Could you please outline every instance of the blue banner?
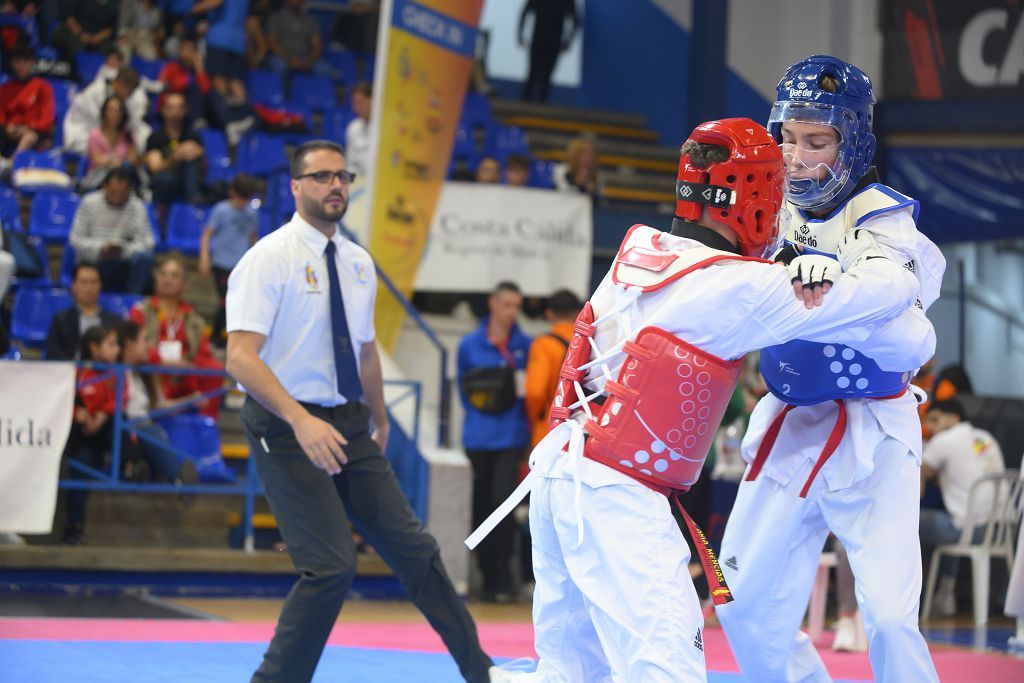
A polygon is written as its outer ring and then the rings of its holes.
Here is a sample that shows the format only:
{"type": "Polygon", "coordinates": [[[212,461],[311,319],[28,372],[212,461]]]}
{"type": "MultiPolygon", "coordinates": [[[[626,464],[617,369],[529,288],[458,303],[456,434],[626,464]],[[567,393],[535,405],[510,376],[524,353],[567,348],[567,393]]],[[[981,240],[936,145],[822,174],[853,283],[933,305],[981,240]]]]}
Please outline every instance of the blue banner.
{"type": "Polygon", "coordinates": [[[921,201],[919,228],[935,242],[972,241],[1024,237],[1024,149],[986,148],[888,147],[886,154],[887,165],[882,180],[899,191],[921,201]]]}
{"type": "Polygon", "coordinates": [[[433,10],[418,3],[407,0],[395,0],[393,19],[394,26],[409,32],[414,35],[458,54],[468,57],[474,57],[477,35],[476,28],[433,10]]]}

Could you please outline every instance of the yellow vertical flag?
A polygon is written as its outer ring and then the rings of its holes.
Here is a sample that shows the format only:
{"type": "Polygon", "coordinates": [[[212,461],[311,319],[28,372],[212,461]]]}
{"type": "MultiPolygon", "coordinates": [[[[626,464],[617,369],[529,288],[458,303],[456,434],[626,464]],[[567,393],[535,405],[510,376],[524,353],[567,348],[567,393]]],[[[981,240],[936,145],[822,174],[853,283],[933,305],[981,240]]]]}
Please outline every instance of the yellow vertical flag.
{"type": "MultiPolygon", "coordinates": [[[[477,31],[483,0],[396,0],[383,2],[374,99],[374,176],[370,205],[370,253],[403,295],[411,296],[434,212],[445,177],[475,55],[477,31]]],[[[382,287],[378,294],[375,323],[379,342],[389,350],[396,343],[405,314],[395,298],[382,287]]]]}

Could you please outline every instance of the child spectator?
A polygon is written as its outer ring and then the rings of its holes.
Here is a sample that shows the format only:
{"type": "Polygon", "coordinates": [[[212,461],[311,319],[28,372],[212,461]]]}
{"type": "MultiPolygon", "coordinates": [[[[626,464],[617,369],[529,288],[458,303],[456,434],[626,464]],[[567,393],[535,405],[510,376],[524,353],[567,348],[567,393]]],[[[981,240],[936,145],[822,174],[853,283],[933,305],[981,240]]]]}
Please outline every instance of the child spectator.
{"type": "Polygon", "coordinates": [[[509,186],[520,187],[527,187],[530,177],[530,164],[528,159],[522,155],[510,155],[507,160],[506,165],[506,181],[509,186]]]}
{"type": "MultiPolygon", "coordinates": [[[[96,470],[103,470],[104,456],[112,442],[112,417],[116,409],[116,377],[108,371],[86,367],[79,370],[77,380],[79,388],[77,393],[71,432],[65,452],[70,458],[96,470]]],[[[116,331],[112,328],[94,325],[82,335],[80,354],[81,360],[117,364],[120,351],[116,331]]],[[[67,492],[67,523],[63,536],[64,544],[79,545],[83,538],[87,497],[87,492],[83,490],[67,492]]],[[[87,478],[76,467],[70,467],[70,475],[73,480],[87,478]]]]}
{"type": "Polygon", "coordinates": [[[475,182],[480,183],[496,184],[501,182],[501,167],[499,162],[495,157],[489,156],[483,156],[480,160],[477,166],[475,174],[475,182]]]}
{"type": "Polygon", "coordinates": [[[21,45],[12,51],[10,59],[13,79],[0,85],[0,156],[11,157],[18,152],[48,145],[52,134],[55,118],[53,87],[44,79],[32,75],[37,60],[31,46],[21,45]]]}
{"type": "Polygon", "coordinates": [[[100,126],[92,130],[88,138],[87,149],[89,166],[87,174],[82,183],[83,189],[91,190],[99,187],[108,172],[124,164],[135,165],[138,161],[138,155],[128,127],[128,119],[124,101],[115,95],[110,95],[103,103],[100,114],[100,126]]]}
{"type": "Polygon", "coordinates": [[[252,205],[252,200],[257,192],[256,184],[253,178],[242,174],[235,177],[229,187],[227,199],[216,204],[211,212],[209,222],[202,235],[200,249],[199,272],[205,276],[213,275],[219,298],[219,309],[213,326],[212,341],[215,346],[224,347],[226,342],[224,335],[225,323],[225,301],[229,274],[247,249],[257,240],[259,219],[257,211],[252,205]]]}

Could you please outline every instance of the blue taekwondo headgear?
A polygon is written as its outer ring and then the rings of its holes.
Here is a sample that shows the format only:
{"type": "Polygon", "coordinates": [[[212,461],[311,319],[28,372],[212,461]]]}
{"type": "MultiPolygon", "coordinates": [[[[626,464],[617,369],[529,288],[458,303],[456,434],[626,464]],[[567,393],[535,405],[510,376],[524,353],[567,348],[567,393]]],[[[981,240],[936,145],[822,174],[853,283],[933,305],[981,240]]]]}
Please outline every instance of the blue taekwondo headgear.
{"type": "Polygon", "coordinates": [[[778,84],[776,101],[773,105],[767,128],[781,147],[787,163],[787,199],[800,208],[812,210],[829,209],[844,200],[869,169],[876,146],[876,137],[871,133],[874,96],[870,78],[856,66],[827,55],[814,55],[792,65],[778,84]],[[783,140],[782,125],[789,122],[809,123],[833,127],[839,135],[839,143],[828,147],[802,148],[783,140]],[[839,84],[835,93],[822,88],[822,79],[829,75],[839,84]],[[805,176],[816,170],[820,178],[798,177],[803,168],[805,176]]]}

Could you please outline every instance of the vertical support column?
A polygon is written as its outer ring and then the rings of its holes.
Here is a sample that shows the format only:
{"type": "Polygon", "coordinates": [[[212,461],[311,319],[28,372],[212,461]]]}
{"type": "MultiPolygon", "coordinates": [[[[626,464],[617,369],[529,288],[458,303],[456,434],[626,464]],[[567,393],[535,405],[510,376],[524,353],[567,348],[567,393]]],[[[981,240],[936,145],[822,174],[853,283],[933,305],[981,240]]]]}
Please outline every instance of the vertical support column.
{"type": "Polygon", "coordinates": [[[705,121],[721,118],[726,115],[727,49],[727,27],[729,4],[728,0],[693,0],[693,18],[687,58],[687,67],[689,79],[689,96],[687,100],[686,129],[684,135],[689,133],[695,126],[705,121]]]}

